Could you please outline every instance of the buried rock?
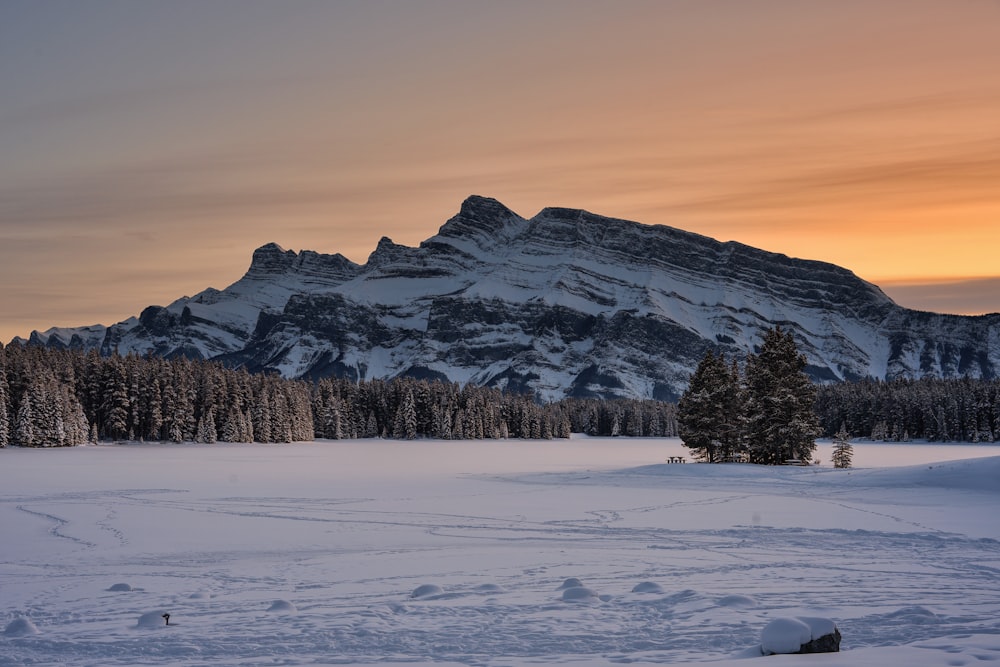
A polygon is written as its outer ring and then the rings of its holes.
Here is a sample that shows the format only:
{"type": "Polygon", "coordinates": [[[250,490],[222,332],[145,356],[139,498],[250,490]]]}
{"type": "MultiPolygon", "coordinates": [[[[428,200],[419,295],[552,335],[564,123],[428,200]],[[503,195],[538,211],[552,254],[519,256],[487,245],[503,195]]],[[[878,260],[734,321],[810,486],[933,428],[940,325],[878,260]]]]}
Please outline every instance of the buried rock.
{"type": "Polygon", "coordinates": [[[763,655],[786,654],[800,654],[840,652],[841,634],[833,621],[825,618],[811,617],[796,617],[794,618],[778,618],[773,620],[763,629],[761,637],[761,651],[763,655]]]}
{"type": "Polygon", "coordinates": [[[840,648],[840,644],[842,636],[838,628],[834,627],[833,632],[811,640],[802,646],[798,653],[802,654],[813,653],[822,653],[839,652],[840,648]]]}

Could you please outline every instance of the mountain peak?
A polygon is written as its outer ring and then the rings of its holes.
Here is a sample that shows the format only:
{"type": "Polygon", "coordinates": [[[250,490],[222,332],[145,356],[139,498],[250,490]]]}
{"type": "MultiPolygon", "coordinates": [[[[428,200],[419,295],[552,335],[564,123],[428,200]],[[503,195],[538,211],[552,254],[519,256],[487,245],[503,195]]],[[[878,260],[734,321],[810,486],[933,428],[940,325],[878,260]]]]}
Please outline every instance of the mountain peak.
{"type": "Polygon", "coordinates": [[[375,250],[370,253],[365,268],[372,269],[393,261],[401,257],[409,248],[403,245],[397,244],[388,236],[382,236],[378,242],[375,250]]]}
{"type": "Polygon", "coordinates": [[[260,278],[284,273],[292,266],[298,254],[293,251],[286,250],[276,243],[271,242],[257,248],[253,253],[251,264],[245,276],[260,278]]]}
{"type": "Polygon", "coordinates": [[[483,216],[484,215],[504,218],[512,216],[517,217],[516,214],[498,200],[493,198],[476,195],[470,195],[463,202],[460,208],[460,215],[471,217],[483,216]]]}
{"type": "Polygon", "coordinates": [[[470,242],[481,250],[486,251],[500,243],[506,243],[520,235],[527,227],[527,221],[495,199],[476,195],[472,195],[463,202],[459,212],[443,225],[436,236],[429,242],[446,241],[452,245],[461,246],[465,242],[470,242]]]}

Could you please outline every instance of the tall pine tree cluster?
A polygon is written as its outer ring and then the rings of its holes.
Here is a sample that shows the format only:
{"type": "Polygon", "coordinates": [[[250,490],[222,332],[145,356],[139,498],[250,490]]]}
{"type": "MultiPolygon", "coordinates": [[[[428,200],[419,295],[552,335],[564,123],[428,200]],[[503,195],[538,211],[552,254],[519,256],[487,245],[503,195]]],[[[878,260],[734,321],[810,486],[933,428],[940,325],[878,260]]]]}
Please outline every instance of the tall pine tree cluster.
{"type": "Polygon", "coordinates": [[[678,405],[679,432],[686,446],[692,449],[701,460],[711,463],[733,460],[742,453],[743,412],[740,374],[735,363],[731,366],[727,364],[723,356],[717,356],[709,349],[692,375],[688,388],[682,396],[678,405]]]}
{"type": "Polygon", "coordinates": [[[700,362],[679,402],[677,418],[679,435],[698,459],[708,462],[739,461],[772,465],[794,460],[809,461],[815,449],[815,438],[822,433],[813,407],[817,390],[804,372],[806,360],[797,350],[792,334],[777,327],[766,331],[759,353],[748,355],[741,374],[736,362],[730,364],[710,350],[700,362]]]}

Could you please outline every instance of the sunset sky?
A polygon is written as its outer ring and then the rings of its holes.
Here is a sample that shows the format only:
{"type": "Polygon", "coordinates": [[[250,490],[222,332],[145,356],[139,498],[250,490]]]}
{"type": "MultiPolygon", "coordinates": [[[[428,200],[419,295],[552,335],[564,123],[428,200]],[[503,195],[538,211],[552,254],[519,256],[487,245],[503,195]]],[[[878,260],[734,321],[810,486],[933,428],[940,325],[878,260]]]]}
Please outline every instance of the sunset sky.
{"type": "Polygon", "coordinates": [[[241,277],[255,248],[267,242],[365,260],[382,235],[411,246],[433,235],[471,193],[494,197],[527,218],[547,206],[567,206],[651,224],[663,224],[798,257],[834,262],[879,285],[902,305],[941,312],[1000,312],[1000,3],[996,0],[805,1],[797,0],[504,0],[172,0],[165,2],[93,0],[0,0],[0,342],[54,325],[110,324],[210,286],[222,288],[241,277]]]}

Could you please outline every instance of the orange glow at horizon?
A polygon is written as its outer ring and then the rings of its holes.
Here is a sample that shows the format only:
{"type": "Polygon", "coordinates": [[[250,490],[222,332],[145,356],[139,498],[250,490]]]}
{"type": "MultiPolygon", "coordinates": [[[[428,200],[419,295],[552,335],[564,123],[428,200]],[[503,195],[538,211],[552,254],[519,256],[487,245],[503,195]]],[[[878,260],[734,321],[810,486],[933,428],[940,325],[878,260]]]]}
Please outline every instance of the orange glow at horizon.
{"type": "Polygon", "coordinates": [[[648,224],[662,224],[791,256],[835,263],[882,287],[902,305],[962,313],[1000,312],[1000,39],[1000,3],[885,0],[863,3],[804,3],[788,0],[707,3],[691,0],[554,0],[544,3],[470,3],[448,0],[409,3],[224,0],[178,9],[171,3],[131,5],[98,0],[83,7],[25,3],[0,5],[0,113],[0,342],[51,326],[110,324],[209,287],[223,288],[243,275],[254,249],[267,242],[365,260],[382,235],[412,247],[434,234],[470,193],[494,197],[527,218],[546,206],[565,206],[648,224]]]}

